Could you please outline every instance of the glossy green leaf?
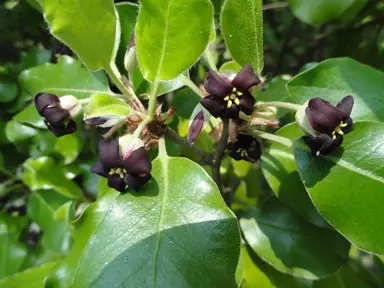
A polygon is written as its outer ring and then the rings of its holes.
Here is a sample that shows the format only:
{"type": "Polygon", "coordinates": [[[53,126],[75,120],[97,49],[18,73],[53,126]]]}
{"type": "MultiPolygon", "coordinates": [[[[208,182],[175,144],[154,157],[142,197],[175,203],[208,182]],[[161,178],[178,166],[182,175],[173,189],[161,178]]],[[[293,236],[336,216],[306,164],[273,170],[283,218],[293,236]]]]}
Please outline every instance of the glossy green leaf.
{"type": "Polygon", "coordinates": [[[139,10],[139,6],[137,4],[131,3],[126,2],[126,3],[122,2],[124,3],[119,3],[115,5],[117,11],[119,16],[120,23],[122,36],[121,39],[121,44],[126,48],[129,46],[131,39],[133,32],[134,34],[135,26],[139,10]]]}
{"type": "Polygon", "coordinates": [[[15,99],[18,93],[18,88],[17,83],[8,76],[3,74],[0,74],[0,103],[6,103],[11,101],[15,99]]]}
{"type": "Polygon", "coordinates": [[[99,198],[99,200],[89,205],[79,219],[75,222],[73,234],[75,240],[72,249],[66,258],[64,258],[47,279],[47,283],[49,287],[64,287],[62,288],[70,287],[80,259],[83,251],[91,237],[97,230],[111,206],[120,193],[117,191],[112,189],[108,189],[105,195],[99,198]]]}
{"type": "Polygon", "coordinates": [[[136,41],[138,58],[141,70],[146,80],[153,81],[154,79],[165,80],[169,80],[175,78],[194,64],[204,51],[209,41],[212,24],[213,14],[213,6],[209,0],[174,1],[170,0],[158,1],[142,0],[139,16],[136,28],[136,41]]]}
{"type": "Polygon", "coordinates": [[[336,19],[342,15],[346,10],[359,0],[288,0],[289,5],[291,10],[294,15],[302,21],[314,25],[320,25],[331,20],[336,19]]]}
{"type": "Polygon", "coordinates": [[[108,116],[127,116],[131,113],[132,109],[130,106],[121,99],[115,97],[107,94],[95,94],[91,99],[90,103],[87,106],[84,113],[84,120],[95,117],[108,116]]]}
{"type": "Polygon", "coordinates": [[[239,252],[239,233],[236,219],[225,205],[216,185],[201,167],[186,158],[170,158],[162,156],[153,161],[152,180],[136,194],[131,192],[120,195],[114,203],[84,249],[74,277],[73,287],[106,287],[114,283],[128,287],[233,287],[235,283],[235,273],[239,252]]]}
{"type": "MultiPolygon", "coordinates": [[[[93,73],[87,70],[79,61],[67,56],[62,56],[59,60],[57,64],[53,64],[49,63],[29,69],[20,74],[19,80],[22,87],[28,91],[31,97],[40,92],[52,93],[59,96],[72,95],[80,99],[87,98],[96,93],[113,94],[109,88],[107,77],[101,72],[93,73]]],[[[33,104],[25,109],[13,118],[19,122],[41,128],[46,128],[43,119],[38,113],[33,104]]]]}
{"type": "Polygon", "coordinates": [[[75,161],[79,155],[81,151],[83,143],[81,139],[78,134],[70,134],[57,138],[56,141],[54,149],[63,156],[64,160],[64,164],[69,164],[75,161]]]}
{"type": "Polygon", "coordinates": [[[43,232],[42,240],[42,244],[44,247],[62,254],[67,254],[70,247],[71,239],[69,231],[64,221],[56,221],[55,216],[56,210],[62,205],[68,201],[69,199],[58,194],[51,190],[41,190],[39,191],[34,191],[29,198],[27,209],[28,215],[33,221],[37,223],[43,232]]]}
{"type": "MultiPolygon", "coordinates": [[[[312,203],[300,178],[297,168],[292,149],[276,142],[268,141],[264,147],[262,157],[262,165],[263,173],[272,190],[281,201],[290,206],[297,212],[311,223],[321,227],[328,227],[328,225],[318,212],[312,203]]],[[[285,126],[276,133],[276,135],[295,140],[303,136],[303,132],[296,123],[293,123],[285,126]]]]}
{"type": "Polygon", "coordinates": [[[15,144],[22,143],[34,136],[39,132],[35,129],[24,125],[14,120],[10,120],[6,125],[5,130],[5,134],[9,141],[15,144]]]}
{"type": "Polygon", "coordinates": [[[54,266],[57,265],[57,262],[50,262],[40,266],[31,268],[22,272],[8,277],[0,281],[0,288],[21,288],[25,287],[32,288],[44,288],[45,277],[54,266]]]}
{"type": "Polygon", "coordinates": [[[287,206],[285,206],[275,198],[270,198],[267,202],[254,208],[240,219],[240,225],[247,242],[260,257],[279,271],[301,278],[312,279],[319,279],[333,275],[344,264],[348,254],[349,246],[347,241],[336,232],[326,229],[319,228],[308,223],[291,209],[287,206]]]}
{"type": "Polygon", "coordinates": [[[32,190],[37,190],[42,189],[47,190],[52,189],[66,197],[71,198],[83,198],[82,194],[82,190],[72,181],[66,178],[61,168],[57,166],[52,158],[44,157],[46,156],[35,159],[29,159],[23,164],[24,170],[21,176],[24,183],[32,190]]]}
{"type": "Polygon", "coordinates": [[[237,62],[243,66],[246,64],[251,64],[256,73],[260,75],[264,66],[263,49],[263,27],[262,4],[262,0],[245,0],[241,1],[235,0],[226,0],[221,11],[221,26],[223,35],[227,46],[230,51],[232,56],[237,62]]]}
{"type": "Polygon", "coordinates": [[[365,120],[384,121],[384,113],[382,113],[384,106],[384,97],[382,97],[382,92],[384,88],[384,73],[365,65],[359,63],[352,59],[346,58],[338,58],[325,61],[293,78],[287,85],[288,91],[298,103],[303,103],[308,100],[315,97],[319,97],[330,102],[335,105],[344,97],[351,94],[355,99],[355,103],[352,112],[352,116],[353,120],[365,120]]]}
{"type": "Polygon", "coordinates": [[[120,27],[117,14],[114,7],[114,1],[110,0],[39,0],[43,8],[45,17],[50,26],[50,32],[57,38],[68,45],[82,60],[87,67],[92,70],[96,70],[108,66],[114,60],[120,38],[120,27]]]}
{"type": "Polygon", "coordinates": [[[326,157],[313,157],[307,146],[302,141],[298,141],[294,148],[294,153],[300,175],[313,203],[325,219],[351,242],[360,248],[367,251],[380,254],[384,253],[384,244],[381,240],[384,236],[384,229],[381,225],[384,221],[382,210],[384,183],[384,129],[384,123],[374,122],[359,122],[354,124],[354,130],[345,136],[341,148],[335,151],[326,157]]]}

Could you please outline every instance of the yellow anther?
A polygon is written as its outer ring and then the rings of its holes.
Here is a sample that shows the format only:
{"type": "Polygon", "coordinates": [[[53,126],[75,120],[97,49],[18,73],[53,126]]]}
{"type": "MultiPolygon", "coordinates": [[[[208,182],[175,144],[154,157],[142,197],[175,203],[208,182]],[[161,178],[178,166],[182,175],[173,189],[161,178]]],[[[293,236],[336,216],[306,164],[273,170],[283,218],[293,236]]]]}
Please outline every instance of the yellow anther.
{"type": "Polygon", "coordinates": [[[232,100],[228,100],[227,108],[230,108],[232,105],[232,100]]]}
{"type": "Polygon", "coordinates": [[[234,93],[236,93],[237,89],[234,87],[232,91],[234,93]]]}
{"type": "Polygon", "coordinates": [[[19,216],[19,212],[17,211],[12,211],[11,214],[12,218],[13,217],[19,216]]]}
{"type": "Polygon", "coordinates": [[[227,96],[223,99],[226,101],[227,101],[231,98],[228,96],[227,96]]]}
{"type": "Polygon", "coordinates": [[[332,137],[335,141],[336,137],[336,132],[334,130],[332,133],[332,137]]]}
{"type": "Polygon", "coordinates": [[[236,93],[238,97],[240,97],[244,94],[242,92],[238,91],[236,93]]]}
{"type": "Polygon", "coordinates": [[[341,122],[339,126],[342,128],[346,127],[349,125],[346,123],[341,122]]]}
{"type": "Polygon", "coordinates": [[[231,100],[233,100],[237,98],[238,97],[234,94],[231,94],[230,97],[231,100]]]}
{"type": "Polygon", "coordinates": [[[122,172],[127,173],[127,170],[125,169],[122,170],[124,171],[122,172]]]}
{"type": "Polygon", "coordinates": [[[109,175],[111,175],[115,174],[116,168],[112,168],[110,172],[109,171],[109,175]]]}
{"type": "Polygon", "coordinates": [[[240,102],[238,98],[236,98],[235,97],[234,102],[236,105],[240,105],[240,102]]]}

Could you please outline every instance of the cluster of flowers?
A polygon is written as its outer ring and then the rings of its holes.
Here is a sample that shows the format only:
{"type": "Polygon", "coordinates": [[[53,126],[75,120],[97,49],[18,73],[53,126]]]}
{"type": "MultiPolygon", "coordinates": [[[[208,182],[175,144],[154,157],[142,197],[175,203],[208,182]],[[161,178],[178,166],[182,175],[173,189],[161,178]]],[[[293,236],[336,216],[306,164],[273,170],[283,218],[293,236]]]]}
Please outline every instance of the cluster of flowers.
{"type": "MultiPolygon", "coordinates": [[[[137,191],[151,179],[151,162],[147,152],[139,139],[131,139],[129,134],[114,140],[104,140],[99,143],[99,159],[90,170],[108,179],[108,185],[121,192],[125,191],[127,185],[133,190],[137,191]]],[[[326,155],[342,144],[344,134],[349,133],[353,128],[353,122],[350,116],[354,101],[353,96],[348,96],[335,106],[319,98],[313,98],[303,107],[304,111],[303,116],[297,121],[309,135],[303,137],[314,155],[326,155]]],[[[249,91],[252,87],[261,83],[250,65],[246,65],[232,80],[220,75],[213,70],[209,70],[204,86],[209,95],[201,100],[201,104],[216,118],[231,119],[236,123],[240,124],[245,121],[239,118],[239,114],[252,115],[256,100],[249,91]]],[[[45,118],[45,122],[49,130],[59,137],[76,131],[76,123],[73,119],[82,108],[79,102],[74,96],[64,96],[60,98],[52,94],[40,93],[35,96],[35,104],[39,114],[45,118]]],[[[236,160],[243,160],[251,162],[255,162],[261,158],[261,144],[254,136],[243,134],[238,134],[236,140],[227,144],[227,150],[230,156],[236,160]]],[[[195,119],[199,131],[202,127],[202,113],[198,113],[195,119]]]]}

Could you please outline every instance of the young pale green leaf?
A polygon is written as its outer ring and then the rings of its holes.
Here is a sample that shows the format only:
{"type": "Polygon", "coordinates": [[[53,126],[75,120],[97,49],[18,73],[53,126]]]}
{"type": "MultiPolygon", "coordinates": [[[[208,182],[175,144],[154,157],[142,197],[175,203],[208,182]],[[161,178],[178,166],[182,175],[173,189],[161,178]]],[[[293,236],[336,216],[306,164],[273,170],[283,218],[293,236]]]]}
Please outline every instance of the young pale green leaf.
{"type": "Polygon", "coordinates": [[[127,116],[132,112],[132,108],[126,103],[123,100],[107,94],[95,94],[91,99],[85,110],[84,115],[84,120],[98,117],[115,118],[121,117],[125,118],[127,116]]]}
{"type": "Polygon", "coordinates": [[[61,154],[64,159],[64,163],[65,165],[70,164],[76,160],[76,159],[79,155],[82,149],[83,143],[83,142],[80,137],[77,133],[73,134],[69,134],[55,139],[55,143],[54,150],[60,154],[61,154]]]}
{"type": "Polygon", "coordinates": [[[196,62],[204,51],[209,41],[212,26],[213,12],[213,7],[210,0],[191,0],[187,1],[179,0],[168,0],[160,1],[140,0],[141,7],[136,28],[136,41],[139,64],[145,78],[150,81],[159,80],[169,80],[175,78],[183,72],[187,70],[196,62]]]}
{"type": "Polygon", "coordinates": [[[44,15],[50,26],[51,33],[70,47],[82,60],[87,67],[92,70],[97,70],[107,66],[114,60],[119,42],[120,38],[120,25],[118,21],[118,17],[114,7],[114,0],[39,0],[44,10],[44,15]]]}
{"type": "Polygon", "coordinates": [[[357,2],[361,0],[289,0],[288,2],[291,10],[294,15],[302,21],[314,25],[320,25],[331,20],[336,19],[341,16],[345,11],[357,2]]]}
{"type": "Polygon", "coordinates": [[[63,288],[70,287],[76,270],[83,251],[91,237],[97,230],[104,218],[111,205],[112,205],[117,197],[120,193],[117,191],[112,189],[108,189],[105,195],[97,201],[88,206],[80,218],[75,223],[75,228],[73,232],[75,241],[70,252],[50,274],[47,280],[48,287],[61,287],[63,288]]]}
{"type": "Polygon", "coordinates": [[[27,211],[30,218],[39,225],[43,232],[42,241],[42,245],[46,248],[57,252],[64,255],[67,254],[70,247],[71,239],[69,230],[64,221],[56,221],[55,216],[56,211],[59,207],[70,200],[52,190],[41,190],[39,191],[34,191],[29,198],[28,201],[27,211]]]}
{"type": "Polygon", "coordinates": [[[153,162],[152,180],[137,193],[130,192],[120,195],[109,209],[105,217],[95,231],[83,250],[71,287],[108,287],[113,283],[117,283],[121,286],[130,287],[235,287],[235,273],[239,252],[239,232],[236,219],[226,206],[215,184],[202,167],[185,158],[172,158],[161,156],[153,162]]]}
{"type": "Polygon", "coordinates": [[[57,262],[50,262],[40,266],[31,268],[3,279],[0,282],[0,288],[20,288],[24,287],[37,288],[44,288],[45,278],[50,271],[57,265],[57,262]]]}
{"type": "Polygon", "coordinates": [[[29,159],[23,164],[24,170],[21,176],[23,181],[31,190],[48,189],[52,189],[66,197],[71,198],[76,198],[80,199],[83,198],[82,194],[82,190],[72,181],[68,179],[64,176],[64,173],[60,167],[56,166],[55,161],[51,158],[45,156],[35,159],[29,159]]]}
{"type": "Polygon", "coordinates": [[[351,94],[355,99],[355,103],[351,115],[354,120],[363,120],[384,121],[384,113],[382,113],[384,106],[384,97],[381,96],[384,89],[384,73],[365,65],[359,63],[352,59],[346,58],[336,58],[327,60],[293,78],[287,85],[287,88],[292,97],[299,103],[303,103],[312,98],[319,97],[330,102],[335,105],[344,97],[351,94]]]}
{"type": "Polygon", "coordinates": [[[348,255],[349,243],[335,231],[319,228],[308,223],[300,216],[287,206],[285,206],[275,198],[270,198],[267,202],[254,208],[240,219],[240,225],[247,242],[256,253],[265,261],[279,271],[301,278],[316,280],[332,275],[344,264],[348,255]]]}
{"type": "MultiPolygon", "coordinates": [[[[276,142],[268,141],[264,147],[262,157],[262,165],[263,173],[272,190],[281,201],[290,206],[297,212],[311,223],[320,227],[327,227],[329,226],[316,210],[310,199],[300,178],[297,168],[292,149],[276,142]]],[[[295,122],[284,127],[275,134],[280,136],[295,140],[303,136],[303,132],[295,122]]]]}
{"type": "Polygon", "coordinates": [[[241,1],[235,0],[226,0],[221,11],[221,26],[223,35],[228,48],[230,51],[233,58],[241,65],[250,64],[259,76],[260,75],[264,66],[263,51],[263,27],[262,4],[262,0],[245,0],[241,1]]]}
{"type": "Polygon", "coordinates": [[[313,203],[324,218],[351,242],[362,249],[373,253],[384,254],[384,244],[382,240],[384,236],[384,217],[382,211],[384,184],[384,123],[374,122],[356,122],[354,126],[354,130],[345,136],[341,147],[326,157],[314,157],[307,146],[301,140],[297,142],[294,148],[294,154],[300,175],[313,203]]]}
{"type": "Polygon", "coordinates": [[[2,74],[0,74],[0,95],[1,95],[0,99],[0,103],[5,103],[9,102],[13,100],[17,97],[18,93],[18,87],[16,82],[10,77],[6,75],[2,74]]]}

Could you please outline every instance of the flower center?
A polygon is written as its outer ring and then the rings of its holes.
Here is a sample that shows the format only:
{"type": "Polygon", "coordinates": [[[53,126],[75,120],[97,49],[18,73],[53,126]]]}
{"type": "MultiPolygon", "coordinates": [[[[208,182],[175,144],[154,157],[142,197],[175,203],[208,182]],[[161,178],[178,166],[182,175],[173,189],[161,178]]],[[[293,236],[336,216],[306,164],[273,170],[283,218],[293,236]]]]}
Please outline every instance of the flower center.
{"type": "Polygon", "coordinates": [[[248,151],[242,148],[240,148],[235,152],[239,153],[242,157],[248,157],[248,151]]]}
{"type": "Polygon", "coordinates": [[[112,168],[109,173],[109,175],[113,175],[116,174],[120,176],[120,178],[124,179],[122,178],[124,178],[124,174],[127,173],[126,169],[118,168],[112,168]]]}
{"type": "Polygon", "coordinates": [[[231,93],[232,94],[227,95],[224,99],[226,102],[227,100],[227,108],[230,108],[233,104],[234,103],[239,106],[240,102],[238,98],[239,96],[240,98],[243,94],[243,93],[239,91],[234,87],[231,93]]]}
{"type": "Polygon", "coordinates": [[[341,128],[344,128],[348,126],[348,124],[347,123],[343,123],[343,120],[335,129],[332,133],[332,138],[335,139],[336,139],[336,134],[343,135],[344,135],[344,133],[341,128]]]}

